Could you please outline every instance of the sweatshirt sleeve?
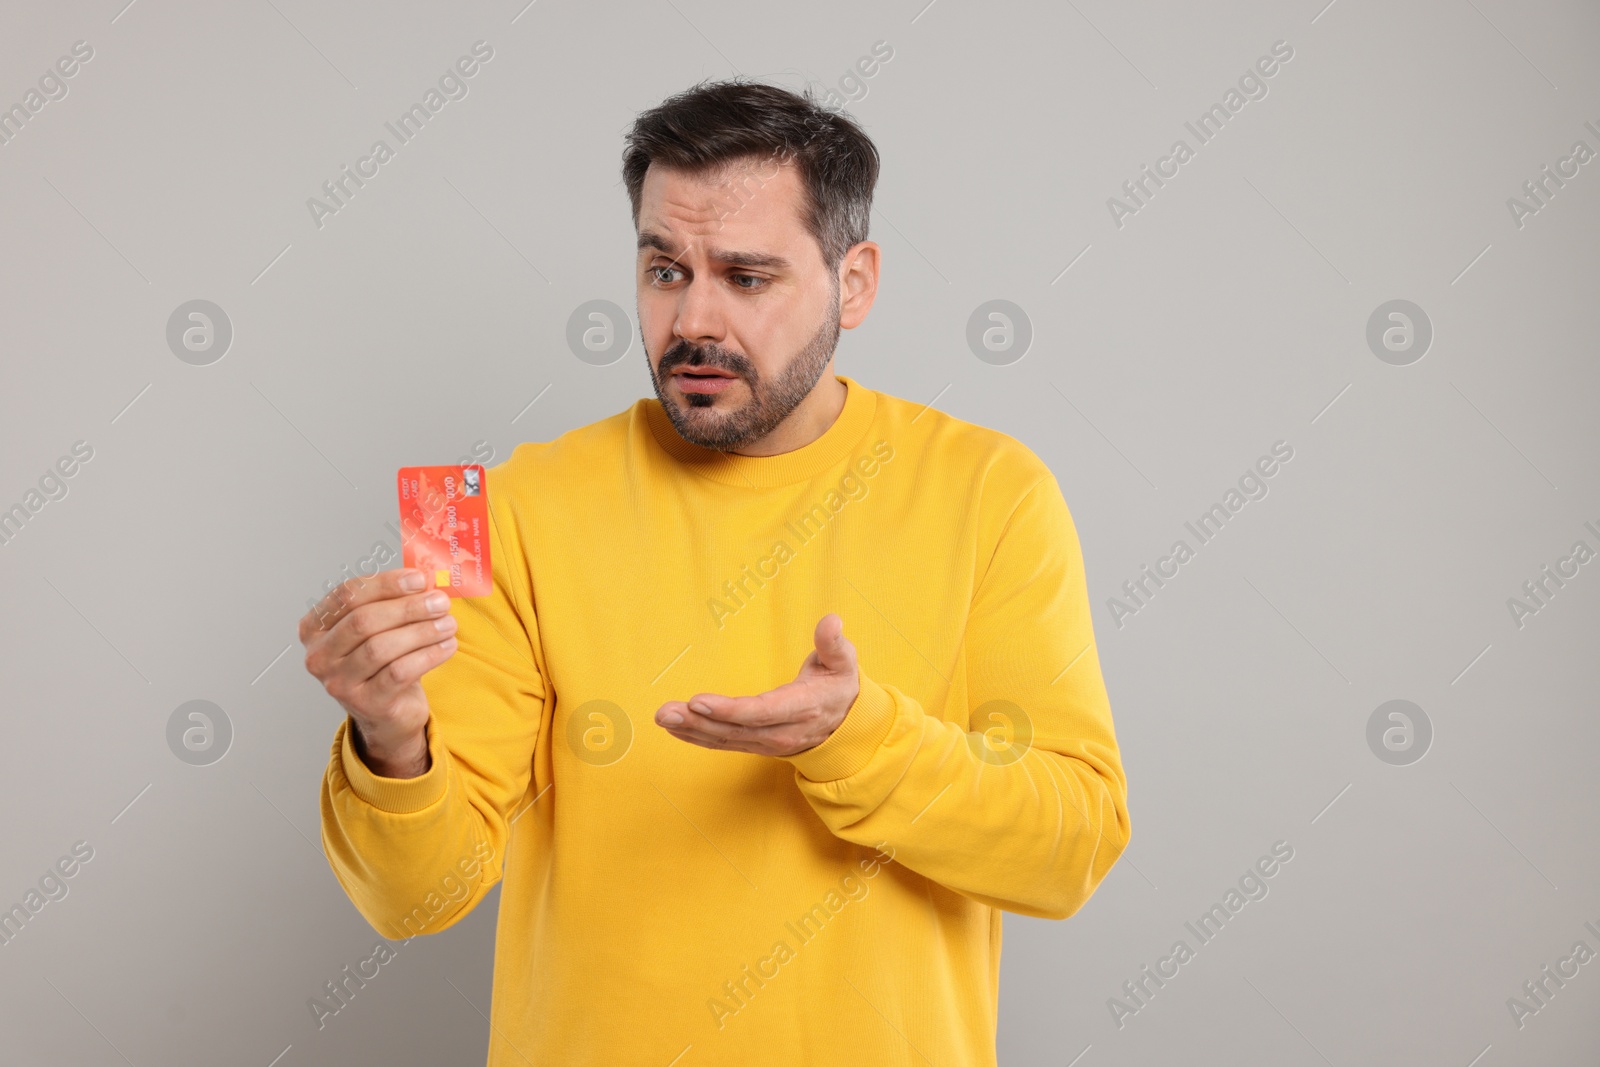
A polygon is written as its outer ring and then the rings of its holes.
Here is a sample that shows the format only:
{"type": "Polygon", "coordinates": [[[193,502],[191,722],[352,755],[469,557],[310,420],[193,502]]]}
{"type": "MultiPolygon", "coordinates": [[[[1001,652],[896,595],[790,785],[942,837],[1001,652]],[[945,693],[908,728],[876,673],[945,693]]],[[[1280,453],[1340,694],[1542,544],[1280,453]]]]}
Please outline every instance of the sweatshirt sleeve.
{"type": "Polygon", "coordinates": [[[409,779],[386,778],[373,773],[353,750],[348,718],[337,727],[320,794],[322,841],[331,868],[355,907],[380,934],[393,938],[441,931],[463,918],[500,879],[513,810],[528,792],[546,695],[532,604],[524,589],[511,581],[518,570],[505,548],[520,547],[515,537],[501,537],[506,522],[498,520],[490,497],[492,593],[484,597],[452,599],[451,609],[458,622],[456,654],[421,678],[431,711],[426,727],[431,766],[422,776],[409,779]]]}
{"type": "Polygon", "coordinates": [[[1127,845],[1131,833],[1126,782],[1094,639],[1078,534],[1056,480],[1049,472],[1024,495],[1006,524],[970,607],[965,636],[970,723],[947,723],[886,679],[873,678],[862,663],[859,695],[835,733],[815,748],[788,757],[803,795],[836,836],[870,848],[889,843],[895,861],[963,895],[1001,909],[1042,918],[1067,919],[1088,900],[1127,845]]]}

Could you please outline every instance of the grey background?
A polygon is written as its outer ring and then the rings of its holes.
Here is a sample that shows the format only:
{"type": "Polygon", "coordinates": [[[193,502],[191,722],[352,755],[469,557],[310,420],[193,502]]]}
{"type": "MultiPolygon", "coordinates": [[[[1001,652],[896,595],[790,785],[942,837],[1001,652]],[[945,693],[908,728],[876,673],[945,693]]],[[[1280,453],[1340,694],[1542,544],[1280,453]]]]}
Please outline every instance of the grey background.
{"type": "Polygon", "coordinates": [[[485,1052],[496,893],[446,935],[416,939],[319,1032],[306,1002],[376,940],[337,886],[318,845],[318,785],[340,710],[303,669],[294,627],[308,600],[389,534],[395,468],[551,438],[651,393],[638,344],[608,367],[581,361],[565,345],[568,314],[589,299],[635,307],[619,137],[635,112],[700,79],[740,72],[798,87],[837,80],[880,39],[895,51],[852,105],[885,158],[873,225],[886,270],[870,320],[843,337],[836,368],[868,385],[1013,434],[1053,466],[1081,533],[1102,659],[1130,783],[1133,844],[1083,911],[1061,924],[1007,915],[999,1051],[1002,1064],[1560,1064],[1600,1058],[1600,962],[1591,962],[1519,1030],[1505,1002],[1600,923],[1595,689],[1600,562],[1591,562],[1519,629],[1506,601],[1600,523],[1595,413],[1600,161],[1590,163],[1519,229],[1505,202],[1600,122],[1600,9],[1580,2],[1034,3],[534,3],[7,3],[0,10],[0,103],[11,104],[81,38],[96,54],[0,154],[1,507],[10,508],[79,439],[95,454],[0,552],[7,744],[0,746],[0,907],[16,902],[80,839],[95,855],[0,955],[0,1038],[13,1064],[477,1064],[485,1052]],[[495,58],[335,216],[316,228],[305,203],[480,38],[495,58]],[[1213,542],[1119,629],[1106,604],[1279,439],[1295,454],[1213,542]],[[1296,852],[1256,900],[1119,1029],[1106,1005],[1280,839],[1296,852]],[[1280,39],[1295,53],[1212,142],[1119,229],[1105,204],[1280,39]],[[232,348],[208,367],[179,361],[165,343],[168,315],[193,299],[213,300],[232,320],[232,348]],[[1032,348],[1009,366],[978,360],[965,342],[968,315],[991,298],[1014,301],[1031,320],[1032,348]],[[1420,362],[1390,366],[1366,346],[1367,317],[1393,298],[1422,306],[1435,334],[1420,362]],[[1425,759],[1394,767],[1367,747],[1368,716],[1391,698],[1416,702],[1435,732],[1425,759]],[[234,729],[222,760],[195,767],[167,748],[168,717],[188,700],[214,701],[234,729]]]}

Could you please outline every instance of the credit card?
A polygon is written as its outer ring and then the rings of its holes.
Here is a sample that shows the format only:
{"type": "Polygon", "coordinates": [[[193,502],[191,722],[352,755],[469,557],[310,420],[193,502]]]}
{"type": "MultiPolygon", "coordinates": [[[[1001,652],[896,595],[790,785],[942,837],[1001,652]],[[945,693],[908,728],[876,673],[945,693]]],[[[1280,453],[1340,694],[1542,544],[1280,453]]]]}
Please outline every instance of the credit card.
{"type": "Polygon", "coordinates": [[[451,597],[487,596],[492,590],[486,472],[480,464],[402,467],[397,475],[401,519],[403,566],[419,570],[429,577],[430,587],[442,589],[451,597]]]}

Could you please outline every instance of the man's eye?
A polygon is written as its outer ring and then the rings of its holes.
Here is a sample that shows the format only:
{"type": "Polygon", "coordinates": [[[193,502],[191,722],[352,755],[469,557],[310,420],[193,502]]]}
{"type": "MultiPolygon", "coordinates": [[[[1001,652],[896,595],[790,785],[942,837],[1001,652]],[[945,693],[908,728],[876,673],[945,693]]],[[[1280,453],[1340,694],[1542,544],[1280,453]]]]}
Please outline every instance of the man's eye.
{"type": "Polygon", "coordinates": [[[744,274],[732,276],[737,280],[741,279],[756,283],[751,285],[738,285],[738,287],[753,290],[758,288],[766,282],[766,279],[756,276],[744,274]]]}
{"type": "Polygon", "coordinates": [[[665,284],[670,283],[671,279],[663,277],[663,273],[670,274],[674,274],[678,272],[675,268],[663,266],[653,266],[648,269],[653,276],[655,281],[665,284]]]}

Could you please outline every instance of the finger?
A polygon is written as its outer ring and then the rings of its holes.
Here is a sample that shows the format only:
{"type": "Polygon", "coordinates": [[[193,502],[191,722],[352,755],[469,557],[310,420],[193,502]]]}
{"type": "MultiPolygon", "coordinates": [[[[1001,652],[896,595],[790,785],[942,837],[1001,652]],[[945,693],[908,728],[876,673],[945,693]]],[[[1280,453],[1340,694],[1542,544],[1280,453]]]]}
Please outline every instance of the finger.
{"type": "Polygon", "coordinates": [[[442,641],[432,643],[394,659],[362,686],[368,698],[365,702],[378,707],[389,707],[403,690],[415,683],[427,672],[451,657],[457,649],[458,641],[452,636],[442,641]]]}
{"type": "Polygon", "coordinates": [[[450,598],[439,589],[430,592],[406,594],[390,599],[375,600],[361,604],[348,611],[328,632],[324,640],[324,654],[335,662],[353,654],[363,643],[380,634],[411,623],[449,616],[450,598]]]}
{"type": "Polygon", "coordinates": [[[331,590],[302,618],[301,627],[303,643],[313,632],[330,630],[355,608],[378,599],[388,599],[422,591],[426,586],[426,577],[416,569],[397,568],[368,576],[357,576],[346,580],[331,590]]]}
{"type": "Polygon", "coordinates": [[[820,620],[814,631],[814,643],[816,659],[824,667],[832,671],[846,671],[853,666],[854,647],[843,635],[842,617],[835,613],[829,613],[820,620]]]}
{"type": "Polygon", "coordinates": [[[356,595],[380,577],[376,575],[371,577],[361,576],[350,578],[329,590],[300,620],[300,634],[302,643],[307,643],[312,635],[331,629],[355,603],[356,595]]]}
{"type": "Polygon", "coordinates": [[[754,728],[774,726],[802,720],[815,703],[809,687],[800,682],[790,682],[757,696],[731,697],[714,694],[698,694],[687,702],[686,721],[689,716],[709,721],[754,728]]]}
{"type": "Polygon", "coordinates": [[[336,671],[343,673],[352,685],[364,684],[400,658],[426,646],[454,638],[457,628],[455,617],[446,614],[439,617],[412,622],[382,631],[366,639],[336,666],[336,671]]]}
{"type": "Polygon", "coordinates": [[[710,720],[692,711],[682,702],[668,702],[657,712],[656,721],[668,732],[682,740],[690,741],[708,748],[757,751],[774,743],[771,733],[774,727],[747,727],[710,720]]]}
{"type": "Polygon", "coordinates": [[[771,747],[783,744],[796,729],[796,722],[785,718],[771,724],[754,724],[711,717],[698,712],[688,705],[673,704],[670,708],[680,713],[682,721],[676,724],[666,724],[668,729],[691,733],[720,747],[746,743],[771,747]]]}

